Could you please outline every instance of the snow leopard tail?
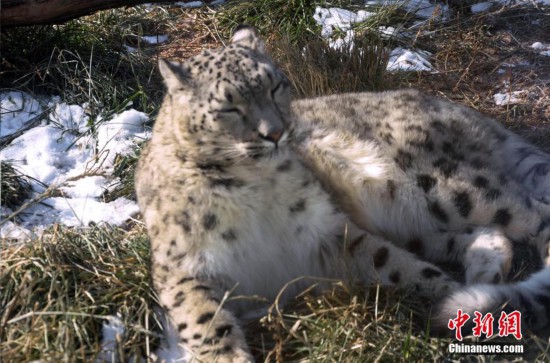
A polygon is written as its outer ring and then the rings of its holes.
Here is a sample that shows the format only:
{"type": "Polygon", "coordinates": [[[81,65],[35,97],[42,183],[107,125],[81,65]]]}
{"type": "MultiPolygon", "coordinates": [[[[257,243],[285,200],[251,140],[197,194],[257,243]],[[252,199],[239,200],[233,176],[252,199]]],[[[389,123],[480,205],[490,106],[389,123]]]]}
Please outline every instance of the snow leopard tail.
{"type": "Polygon", "coordinates": [[[494,320],[494,326],[497,326],[499,319],[505,315],[517,311],[516,316],[521,315],[521,330],[530,331],[536,334],[548,335],[550,331],[550,268],[546,268],[530,276],[527,280],[518,283],[498,285],[482,284],[471,285],[453,293],[442,301],[434,317],[433,322],[435,330],[439,332],[451,332],[456,323],[450,321],[458,318],[458,310],[469,315],[468,321],[464,326],[464,335],[471,335],[476,311],[485,316],[491,312],[494,320]]]}

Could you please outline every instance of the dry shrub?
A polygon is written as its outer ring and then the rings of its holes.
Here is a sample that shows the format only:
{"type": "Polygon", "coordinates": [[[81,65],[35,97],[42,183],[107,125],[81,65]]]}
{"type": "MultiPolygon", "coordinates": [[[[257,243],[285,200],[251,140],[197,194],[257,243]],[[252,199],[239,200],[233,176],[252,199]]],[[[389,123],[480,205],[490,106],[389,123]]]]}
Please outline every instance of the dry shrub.
{"type": "Polygon", "coordinates": [[[353,47],[345,47],[341,51],[333,49],[322,39],[314,39],[301,44],[292,44],[286,39],[272,41],[269,45],[269,50],[292,84],[297,98],[312,97],[337,93],[366,91],[371,90],[379,90],[385,88],[384,78],[388,59],[388,51],[377,42],[369,42],[365,40],[356,40],[353,47]]]}

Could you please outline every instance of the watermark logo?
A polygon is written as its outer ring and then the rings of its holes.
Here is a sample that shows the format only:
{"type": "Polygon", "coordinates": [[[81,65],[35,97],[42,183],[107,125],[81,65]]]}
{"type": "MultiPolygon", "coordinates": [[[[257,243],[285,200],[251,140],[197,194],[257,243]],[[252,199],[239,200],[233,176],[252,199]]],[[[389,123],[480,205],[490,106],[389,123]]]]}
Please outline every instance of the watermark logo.
{"type": "MultiPolygon", "coordinates": [[[[521,326],[521,313],[517,310],[510,313],[502,312],[498,320],[498,336],[503,337],[513,335],[518,340],[522,339],[521,326]]],[[[473,336],[480,337],[484,334],[487,339],[494,335],[493,328],[494,318],[492,313],[483,314],[475,310],[473,321],[475,325],[472,331],[473,336]]],[[[459,341],[463,341],[462,328],[470,318],[471,316],[460,309],[458,309],[456,318],[448,320],[448,328],[455,331],[455,338],[459,341]]]]}

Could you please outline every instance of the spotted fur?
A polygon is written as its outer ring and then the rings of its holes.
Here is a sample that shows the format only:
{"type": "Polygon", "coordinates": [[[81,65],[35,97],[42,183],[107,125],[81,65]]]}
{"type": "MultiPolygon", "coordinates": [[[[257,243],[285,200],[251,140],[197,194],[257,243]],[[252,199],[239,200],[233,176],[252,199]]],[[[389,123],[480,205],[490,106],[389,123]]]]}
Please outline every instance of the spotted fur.
{"type": "MultiPolygon", "coordinates": [[[[170,321],[169,334],[177,339],[181,356],[204,362],[252,362],[238,318],[270,302],[286,286],[284,297],[294,295],[310,283],[303,276],[339,278],[367,284],[377,282],[415,291],[437,303],[444,300],[437,322],[444,325],[455,309],[490,309],[506,301],[538,313],[548,313],[550,271],[546,269],[526,281],[509,287],[494,284],[507,280],[516,244],[534,247],[545,265],[548,259],[548,214],[550,157],[473,110],[410,90],[381,93],[346,94],[290,102],[288,81],[263,50],[263,44],[250,27],[237,30],[232,43],[224,48],[206,51],[182,64],[162,60],[159,65],[168,90],[155,125],[153,138],[143,152],[136,175],[136,188],[140,206],[151,238],[153,283],[170,321]],[[434,264],[462,264],[466,288],[434,264]],[[226,299],[228,290],[235,296],[256,296],[262,299],[226,299]]],[[[545,317],[535,322],[534,328],[549,324],[545,317]]]]}

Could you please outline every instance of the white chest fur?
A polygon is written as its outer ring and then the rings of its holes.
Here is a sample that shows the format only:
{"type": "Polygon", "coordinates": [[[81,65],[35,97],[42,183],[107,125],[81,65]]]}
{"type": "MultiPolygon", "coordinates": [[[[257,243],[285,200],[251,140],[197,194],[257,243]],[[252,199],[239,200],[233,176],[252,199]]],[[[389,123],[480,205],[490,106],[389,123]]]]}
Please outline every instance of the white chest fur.
{"type": "Polygon", "coordinates": [[[212,208],[218,209],[220,230],[231,230],[236,237],[229,242],[220,236],[220,231],[214,231],[205,236],[203,254],[208,271],[227,283],[238,284],[236,292],[247,295],[258,295],[273,299],[283,286],[292,280],[302,276],[331,277],[337,273],[333,259],[337,258],[336,249],[343,248],[346,217],[335,209],[328,196],[317,181],[305,167],[291,155],[281,152],[274,157],[264,161],[256,168],[250,165],[233,166],[229,171],[244,184],[238,188],[219,191],[216,202],[212,204],[212,208]]]}

